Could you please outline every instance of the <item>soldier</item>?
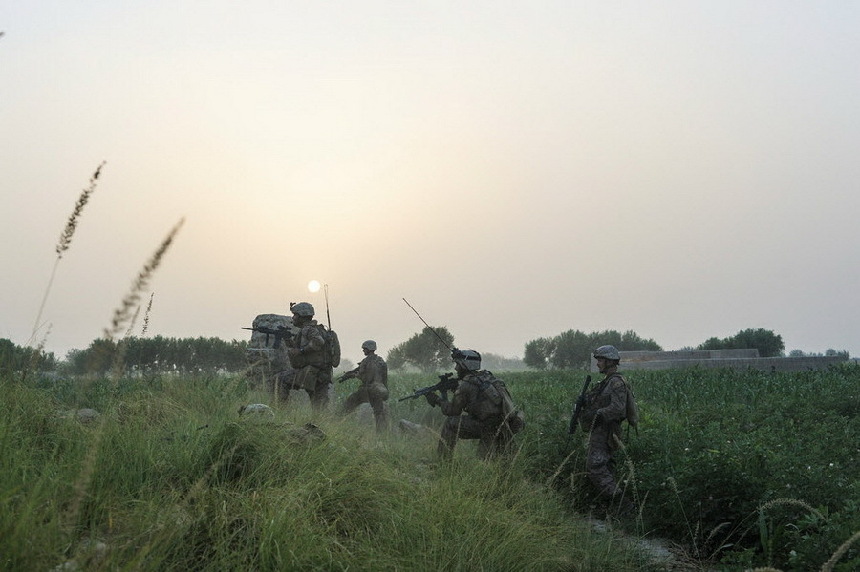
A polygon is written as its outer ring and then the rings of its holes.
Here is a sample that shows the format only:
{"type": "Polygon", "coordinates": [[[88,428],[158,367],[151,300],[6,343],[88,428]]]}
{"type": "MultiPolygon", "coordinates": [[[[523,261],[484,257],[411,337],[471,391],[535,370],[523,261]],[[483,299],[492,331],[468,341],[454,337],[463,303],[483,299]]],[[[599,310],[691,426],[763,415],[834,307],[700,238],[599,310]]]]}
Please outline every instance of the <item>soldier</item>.
{"type": "Polygon", "coordinates": [[[433,392],[426,394],[425,398],[431,406],[439,405],[446,418],[442,427],[438,451],[442,459],[450,459],[458,439],[479,439],[478,456],[485,459],[510,453],[513,435],[522,428],[522,417],[515,413],[510,395],[504,383],[490,372],[480,369],[481,357],[476,350],[454,350],[452,354],[459,383],[450,403],[433,392]]]}
{"type": "Polygon", "coordinates": [[[389,396],[387,381],[388,368],[384,359],[376,354],[377,346],[376,341],[368,340],[362,343],[361,348],[365,356],[359,363],[356,368],[346,373],[338,379],[339,382],[358,377],[362,382],[360,387],[354,392],[348,396],[341,409],[341,414],[346,415],[352,412],[363,403],[370,403],[375,417],[377,432],[383,432],[387,427],[387,407],[385,402],[389,396]]]}
{"type": "MultiPolygon", "coordinates": [[[[593,356],[596,360],[599,372],[606,377],[583,397],[582,412],[579,420],[582,428],[588,435],[588,443],[586,467],[589,479],[596,488],[600,496],[610,501],[617,501],[622,493],[617,484],[614,474],[614,452],[621,444],[621,423],[626,417],[628,393],[628,385],[625,379],[617,372],[620,356],[616,348],[610,345],[604,345],[594,351],[593,356]]],[[[635,507],[630,500],[620,498],[620,508],[623,513],[631,512],[635,507]]]]}
{"type": "Polygon", "coordinates": [[[295,327],[299,328],[299,332],[288,341],[288,354],[290,362],[295,371],[289,385],[296,389],[304,389],[309,395],[312,407],[316,411],[321,411],[327,408],[329,400],[329,392],[332,385],[332,367],[331,360],[328,354],[322,326],[313,319],[314,309],[310,303],[303,302],[291,304],[292,322],[295,327]]]}

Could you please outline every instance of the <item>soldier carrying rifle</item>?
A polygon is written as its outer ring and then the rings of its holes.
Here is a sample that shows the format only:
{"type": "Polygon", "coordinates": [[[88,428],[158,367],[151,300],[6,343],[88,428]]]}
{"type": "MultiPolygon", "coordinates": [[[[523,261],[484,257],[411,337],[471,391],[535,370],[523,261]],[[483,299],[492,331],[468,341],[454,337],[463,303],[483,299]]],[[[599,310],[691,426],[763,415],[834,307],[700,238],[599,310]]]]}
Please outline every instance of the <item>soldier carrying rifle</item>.
{"type": "Polygon", "coordinates": [[[522,430],[524,423],[522,412],[516,409],[505,384],[490,372],[481,369],[481,355],[475,350],[460,350],[453,348],[452,353],[457,379],[456,389],[450,402],[434,392],[425,393],[425,398],[431,406],[439,405],[446,418],[442,427],[438,449],[439,455],[446,460],[452,457],[455,445],[459,439],[479,439],[478,455],[485,459],[510,453],[514,434],[522,430]]]}
{"type": "MultiPolygon", "coordinates": [[[[597,490],[599,495],[619,507],[621,513],[628,514],[635,511],[635,506],[628,498],[624,498],[624,491],[618,486],[614,473],[614,452],[621,446],[621,422],[626,419],[634,426],[637,421],[637,416],[634,398],[628,382],[618,371],[620,355],[615,346],[605,345],[594,350],[593,356],[596,360],[599,372],[605,376],[594,388],[587,392],[584,390],[577,400],[577,412],[581,411],[578,420],[582,429],[588,434],[587,467],[588,477],[597,490]]],[[[570,432],[574,432],[575,428],[572,422],[570,432]]]]}
{"type": "Polygon", "coordinates": [[[285,382],[291,389],[304,389],[308,394],[314,411],[326,410],[329,402],[329,392],[332,385],[332,370],[339,358],[339,344],[335,353],[336,359],[333,359],[331,345],[337,343],[337,338],[331,330],[327,330],[314,319],[314,308],[309,302],[291,303],[292,324],[300,330],[295,336],[286,339],[287,351],[294,372],[289,372],[290,379],[285,382]]]}
{"type": "Polygon", "coordinates": [[[359,363],[356,368],[343,374],[337,381],[340,383],[349,379],[357,378],[361,380],[361,386],[354,392],[348,396],[341,408],[340,413],[346,415],[352,412],[363,403],[370,403],[375,419],[377,432],[383,432],[387,427],[387,407],[385,402],[389,396],[387,380],[388,368],[383,358],[375,353],[378,347],[374,340],[368,340],[362,343],[361,348],[365,356],[359,363]]]}

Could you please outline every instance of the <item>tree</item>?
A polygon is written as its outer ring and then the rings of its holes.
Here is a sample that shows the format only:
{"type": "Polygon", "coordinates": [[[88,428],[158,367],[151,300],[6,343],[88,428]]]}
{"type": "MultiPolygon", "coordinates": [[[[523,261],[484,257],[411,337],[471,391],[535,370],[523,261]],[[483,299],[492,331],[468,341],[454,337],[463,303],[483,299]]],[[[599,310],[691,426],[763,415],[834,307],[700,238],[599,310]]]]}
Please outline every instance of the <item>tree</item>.
{"type": "Polygon", "coordinates": [[[696,349],[701,350],[718,350],[727,349],[725,340],[715,337],[711,337],[697,347],[696,349]]]}
{"type": "Polygon", "coordinates": [[[544,371],[548,367],[550,358],[555,350],[552,338],[538,338],[538,339],[530,341],[525,345],[524,356],[523,360],[527,366],[544,371]]]}
{"type": "Polygon", "coordinates": [[[642,338],[631,329],[623,333],[613,330],[598,331],[587,334],[579,330],[568,330],[552,338],[541,338],[528,342],[525,347],[524,361],[528,366],[539,369],[550,367],[554,369],[585,369],[589,367],[592,351],[602,345],[612,345],[621,351],[642,350],[658,351],[662,349],[654,340],[642,338]]]}
{"type": "Polygon", "coordinates": [[[247,341],[235,341],[229,342],[214,337],[208,338],[168,338],[160,336],[149,338],[140,338],[131,336],[117,341],[109,341],[102,338],[93,341],[86,350],[71,350],[67,356],[67,366],[71,372],[80,374],[89,373],[105,374],[114,367],[120,366],[122,371],[153,372],[174,371],[184,373],[210,373],[220,371],[240,371],[247,367],[246,353],[247,341]]]}
{"type": "Polygon", "coordinates": [[[590,336],[582,331],[576,330],[568,330],[555,337],[554,342],[554,352],[550,359],[550,363],[554,369],[583,369],[588,366],[592,350],[597,347],[593,342],[594,333],[590,336]]]}
{"type": "Polygon", "coordinates": [[[449,347],[453,347],[454,337],[445,327],[435,328],[426,327],[419,333],[414,335],[406,341],[392,348],[387,355],[386,360],[390,369],[401,369],[407,365],[414,366],[425,372],[437,371],[446,367],[450,361],[450,352],[449,347]]]}
{"type": "Polygon", "coordinates": [[[783,355],[785,346],[781,336],[776,334],[771,330],[760,328],[755,329],[751,328],[739,331],[736,335],[721,339],[713,337],[700,344],[697,349],[704,350],[743,349],[758,349],[760,357],[775,357],[783,355]]]}
{"type": "Polygon", "coordinates": [[[4,338],[0,340],[0,373],[8,373],[20,371],[38,371],[42,372],[56,370],[57,362],[53,352],[46,352],[39,348],[26,347],[15,344],[10,340],[4,338]]]}
{"type": "Polygon", "coordinates": [[[761,357],[771,357],[782,356],[785,346],[781,336],[776,334],[772,331],[761,328],[755,329],[748,329],[740,331],[734,338],[734,344],[735,348],[757,348],[761,357]]]}

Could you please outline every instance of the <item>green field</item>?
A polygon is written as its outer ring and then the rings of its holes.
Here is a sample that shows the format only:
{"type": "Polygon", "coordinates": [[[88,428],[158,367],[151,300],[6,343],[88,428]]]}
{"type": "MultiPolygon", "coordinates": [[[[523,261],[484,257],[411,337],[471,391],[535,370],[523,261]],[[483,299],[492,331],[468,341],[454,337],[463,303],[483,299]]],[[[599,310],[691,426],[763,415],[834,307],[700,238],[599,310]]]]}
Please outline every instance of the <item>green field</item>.
{"type": "MultiPolygon", "coordinates": [[[[630,373],[643,418],[637,435],[632,430],[618,459],[618,473],[641,507],[637,518],[610,521],[610,530],[594,526],[588,516],[604,517],[607,511],[595,498],[583,474],[583,435],[566,435],[571,404],[585,374],[567,371],[499,373],[527,414],[527,429],[518,436],[519,452],[508,462],[478,462],[473,443],[461,443],[451,465],[437,462],[433,429],[440,421],[439,412],[420,400],[395,400],[436,379],[415,374],[391,375],[391,434],[376,435],[368,415],[314,417],[300,401],[269,416],[239,417],[241,404],[271,401],[267,395],[249,388],[242,377],[152,375],[133,379],[98,377],[44,379],[8,374],[2,378],[0,429],[0,566],[6,570],[49,570],[60,565],[99,570],[659,570],[667,566],[647,558],[638,547],[641,539],[662,538],[677,544],[679,557],[691,569],[741,570],[763,565],[785,570],[858,570],[860,561],[860,367],[794,374],[697,370],[630,373]],[[402,418],[431,427],[418,435],[399,433],[395,423],[402,418]],[[80,408],[95,408],[101,416],[84,424],[73,413],[80,408]],[[304,429],[311,420],[320,432],[304,429]]],[[[347,383],[337,386],[339,400],[351,389],[347,383]]]]}

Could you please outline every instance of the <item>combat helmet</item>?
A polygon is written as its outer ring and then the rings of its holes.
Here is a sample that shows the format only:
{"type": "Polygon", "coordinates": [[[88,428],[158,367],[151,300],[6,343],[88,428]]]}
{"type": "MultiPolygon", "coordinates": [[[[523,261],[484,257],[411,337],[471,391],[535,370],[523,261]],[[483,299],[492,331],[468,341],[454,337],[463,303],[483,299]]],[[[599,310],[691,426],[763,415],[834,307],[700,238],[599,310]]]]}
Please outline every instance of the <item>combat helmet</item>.
{"type": "Polygon", "coordinates": [[[376,351],[377,347],[376,341],[372,340],[367,340],[362,343],[361,347],[362,349],[366,349],[370,351],[376,351]]]}
{"type": "Polygon", "coordinates": [[[303,317],[313,317],[315,312],[313,307],[310,303],[304,302],[298,303],[291,303],[290,308],[291,313],[303,317]]]}
{"type": "Polygon", "coordinates": [[[620,361],[620,356],[618,350],[614,346],[610,345],[605,345],[597,348],[593,353],[593,358],[602,358],[616,361],[620,361]]]}
{"type": "Polygon", "coordinates": [[[481,356],[479,352],[472,350],[462,350],[454,349],[452,352],[452,358],[455,362],[460,364],[470,371],[476,371],[481,369],[481,356]]]}

